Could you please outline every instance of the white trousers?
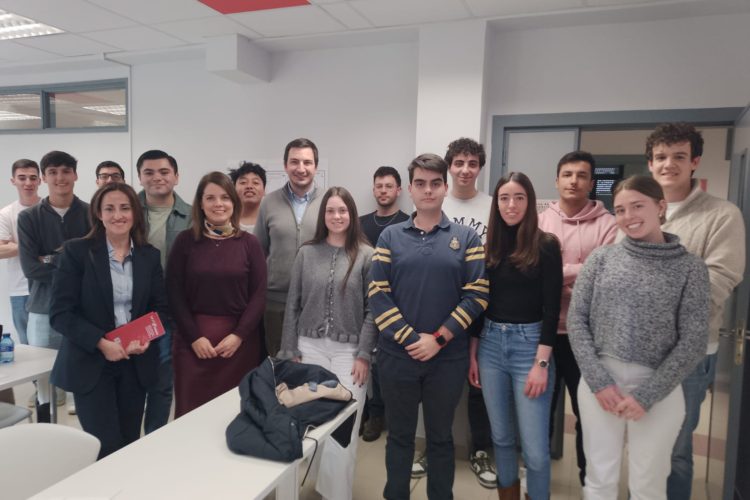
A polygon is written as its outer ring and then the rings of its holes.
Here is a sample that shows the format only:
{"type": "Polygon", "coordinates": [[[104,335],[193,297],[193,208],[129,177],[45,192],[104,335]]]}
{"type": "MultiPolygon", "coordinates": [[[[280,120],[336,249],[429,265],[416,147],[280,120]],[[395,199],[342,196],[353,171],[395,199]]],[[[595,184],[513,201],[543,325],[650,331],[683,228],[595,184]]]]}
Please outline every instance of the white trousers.
{"type": "MultiPolygon", "coordinates": [[[[578,401],[583,432],[583,445],[586,458],[586,475],[583,496],[585,500],[612,500],[617,498],[623,449],[627,432],[628,452],[628,483],[631,500],[667,500],[666,487],[671,468],[671,453],[685,415],[685,405],[681,385],[677,386],[668,396],[653,405],[639,421],[626,420],[603,410],[583,377],[578,388],[578,401]]],[[[654,371],[650,368],[631,363],[627,363],[608,357],[601,357],[601,361],[611,374],[621,392],[627,393],[649,378],[654,371]]]]}
{"type": "Polygon", "coordinates": [[[349,447],[344,448],[330,436],[323,443],[316,483],[316,490],[325,500],[351,500],[352,496],[359,428],[366,395],[367,383],[360,386],[355,386],[351,372],[354,364],[357,346],[338,342],[327,338],[317,339],[299,337],[298,342],[299,349],[302,354],[302,362],[321,366],[336,374],[343,386],[350,390],[357,401],[357,411],[349,447]]]}

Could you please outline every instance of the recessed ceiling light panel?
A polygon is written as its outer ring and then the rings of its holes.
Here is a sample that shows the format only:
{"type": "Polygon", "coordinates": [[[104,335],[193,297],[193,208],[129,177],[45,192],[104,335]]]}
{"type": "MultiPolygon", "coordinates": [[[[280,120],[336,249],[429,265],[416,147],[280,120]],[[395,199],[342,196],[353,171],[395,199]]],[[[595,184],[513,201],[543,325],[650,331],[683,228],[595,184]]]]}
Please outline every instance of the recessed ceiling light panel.
{"type": "Polygon", "coordinates": [[[63,30],[14,14],[0,10],[0,40],[6,40],[20,38],[49,35],[63,32],[63,30]]]}

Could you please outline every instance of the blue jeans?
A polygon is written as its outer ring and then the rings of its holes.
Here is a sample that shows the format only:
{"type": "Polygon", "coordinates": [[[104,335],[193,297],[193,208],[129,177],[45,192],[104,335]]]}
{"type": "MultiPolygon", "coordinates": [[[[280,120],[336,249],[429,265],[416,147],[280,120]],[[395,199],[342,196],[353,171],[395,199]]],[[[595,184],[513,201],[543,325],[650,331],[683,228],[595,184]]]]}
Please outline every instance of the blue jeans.
{"type": "MultiPolygon", "coordinates": [[[[62,341],[62,335],[51,327],[50,322],[50,318],[48,314],[43,314],[30,312],[28,318],[28,327],[27,334],[29,345],[54,349],[59,351],[62,341]]],[[[49,375],[37,378],[37,401],[41,404],[49,403],[51,396],[49,386],[49,375]]]]}
{"type": "Polygon", "coordinates": [[[485,319],[485,326],[481,333],[478,354],[480,380],[490,422],[500,488],[512,486],[518,479],[518,459],[516,449],[516,427],[519,432],[523,457],[527,470],[527,484],[529,497],[533,500],[548,500],[550,493],[549,423],[552,393],[554,388],[554,368],[549,366],[547,388],[539,398],[530,399],[523,394],[528,373],[533,366],[541,333],[541,323],[521,324],[497,323],[485,319]]]}
{"type": "Polygon", "coordinates": [[[686,416],[672,452],[672,470],[667,482],[667,495],[669,500],[681,500],[691,498],[691,493],[693,478],[693,452],[692,445],[693,433],[699,423],[701,404],[705,398],[707,389],[714,380],[718,355],[714,353],[705,357],[687,377],[683,380],[682,385],[685,401],[685,408],[686,416]]]}
{"type": "Polygon", "coordinates": [[[29,296],[25,295],[23,296],[11,296],[10,301],[13,321],[20,343],[26,345],[28,344],[27,330],[28,318],[28,311],[26,310],[26,306],[29,296]]]}
{"type": "Polygon", "coordinates": [[[49,314],[29,313],[28,318],[28,322],[27,337],[29,345],[54,349],[59,351],[62,341],[62,335],[51,327],[49,314]]]}

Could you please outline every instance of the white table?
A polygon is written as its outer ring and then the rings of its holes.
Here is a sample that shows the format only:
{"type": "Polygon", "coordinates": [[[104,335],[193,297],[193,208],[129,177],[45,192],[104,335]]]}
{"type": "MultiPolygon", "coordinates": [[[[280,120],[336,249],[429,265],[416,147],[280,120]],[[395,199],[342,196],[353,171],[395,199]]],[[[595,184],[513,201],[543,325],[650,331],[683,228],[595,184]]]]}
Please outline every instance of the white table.
{"type": "MultiPolygon", "coordinates": [[[[11,388],[16,385],[37,379],[50,373],[54,364],[57,354],[57,350],[33,346],[25,345],[17,343],[15,346],[15,358],[13,363],[0,363],[0,390],[11,388]]],[[[56,409],[55,392],[54,387],[51,387],[51,418],[52,422],[56,422],[56,409]]]]}
{"type": "MultiPolygon", "coordinates": [[[[39,500],[86,498],[126,500],[162,499],[262,499],[275,489],[277,500],[296,500],[299,494],[300,468],[301,459],[289,464],[234,454],[226,447],[225,428],[239,412],[240,404],[239,390],[233,389],[130,445],[41,492],[32,498],[39,500]]],[[[353,401],[332,420],[314,430],[308,434],[320,442],[356,411],[357,406],[353,401]]],[[[306,438],[303,442],[303,458],[311,456],[315,446],[312,440],[306,438]]]]}

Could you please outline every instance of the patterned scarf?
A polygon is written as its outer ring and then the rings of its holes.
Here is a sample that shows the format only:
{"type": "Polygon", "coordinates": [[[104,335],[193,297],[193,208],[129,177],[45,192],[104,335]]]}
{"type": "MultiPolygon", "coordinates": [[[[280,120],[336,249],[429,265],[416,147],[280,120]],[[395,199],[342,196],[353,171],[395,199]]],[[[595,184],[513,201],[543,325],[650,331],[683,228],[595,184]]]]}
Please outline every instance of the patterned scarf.
{"type": "Polygon", "coordinates": [[[215,237],[224,238],[228,238],[234,235],[237,230],[229,223],[225,225],[214,225],[210,223],[206,220],[204,220],[204,226],[206,231],[208,235],[215,237]]]}

